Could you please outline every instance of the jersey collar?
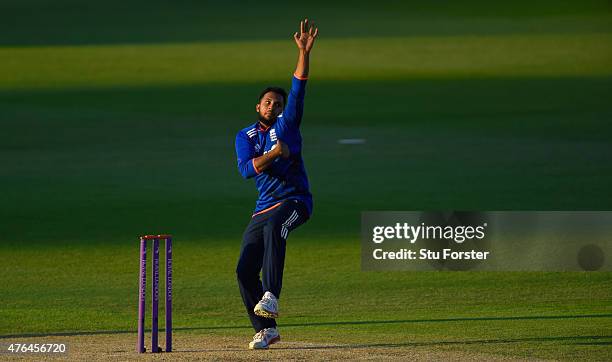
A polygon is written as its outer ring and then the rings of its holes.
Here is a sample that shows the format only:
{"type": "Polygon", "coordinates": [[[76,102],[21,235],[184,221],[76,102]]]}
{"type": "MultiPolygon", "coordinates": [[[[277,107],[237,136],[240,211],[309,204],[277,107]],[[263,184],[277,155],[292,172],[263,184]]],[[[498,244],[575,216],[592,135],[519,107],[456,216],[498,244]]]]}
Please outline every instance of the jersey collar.
{"type": "Polygon", "coordinates": [[[265,132],[269,130],[272,126],[268,126],[264,125],[261,121],[258,121],[256,126],[259,132],[265,132]]]}

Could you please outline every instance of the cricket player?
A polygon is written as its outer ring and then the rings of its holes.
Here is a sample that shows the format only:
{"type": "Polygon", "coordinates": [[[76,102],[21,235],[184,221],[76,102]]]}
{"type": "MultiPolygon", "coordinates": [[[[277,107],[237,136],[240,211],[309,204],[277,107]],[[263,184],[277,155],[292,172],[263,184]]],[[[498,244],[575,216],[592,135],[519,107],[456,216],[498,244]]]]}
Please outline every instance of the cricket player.
{"type": "Polygon", "coordinates": [[[237,134],[235,144],[239,172],[245,178],[254,178],[259,195],[253,215],[245,230],[236,272],[241,296],[256,334],[249,345],[249,349],[267,349],[271,344],[281,341],[275,319],[279,314],[278,302],[281,292],[287,236],[290,232],[308,220],[312,212],[313,203],[302,155],[302,138],[300,133],[306,84],[309,70],[309,56],[319,30],[306,19],[300,22],[300,30],[293,35],[299,52],[289,96],[283,88],[269,87],[263,90],[255,107],[258,117],[257,122],[243,129],[237,134]]]}

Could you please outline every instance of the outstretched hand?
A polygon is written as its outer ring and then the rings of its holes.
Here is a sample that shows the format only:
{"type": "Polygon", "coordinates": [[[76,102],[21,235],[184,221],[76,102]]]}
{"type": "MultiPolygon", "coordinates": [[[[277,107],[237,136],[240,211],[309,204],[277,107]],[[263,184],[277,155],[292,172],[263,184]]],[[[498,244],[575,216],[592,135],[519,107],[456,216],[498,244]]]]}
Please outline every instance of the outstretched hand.
{"type": "Polygon", "coordinates": [[[315,39],[318,34],[318,29],[311,23],[309,23],[308,18],[300,22],[300,31],[294,34],[294,39],[299,49],[309,53],[312,48],[314,44],[315,39]]]}

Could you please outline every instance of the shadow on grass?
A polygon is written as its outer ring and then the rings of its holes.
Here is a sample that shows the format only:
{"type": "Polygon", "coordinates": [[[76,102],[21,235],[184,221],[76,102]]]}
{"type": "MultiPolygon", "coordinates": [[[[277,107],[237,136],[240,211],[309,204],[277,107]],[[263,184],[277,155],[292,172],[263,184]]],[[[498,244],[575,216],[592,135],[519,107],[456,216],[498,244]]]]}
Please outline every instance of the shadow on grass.
{"type": "Polygon", "coordinates": [[[419,342],[391,343],[350,344],[332,345],[322,345],[286,347],[278,347],[274,349],[281,349],[294,350],[303,349],[307,350],[312,349],[348,349],[371,348],[393,348],[408,347],[431,346],[456,345],[487,344],[494,344],[536,342],[551,342],[569,340],[573,340],[610,339],[612,336],[558,336],[556,337],[538,337],[516,338],[485,339],[475,340],[443,341],[419,342]]]}
{"type": "MultiPolygon", "coordinates": [[[[612,314],[595,314],[591,315],[569,315],[547,316],[525,316],[503,317],[475,317],[453,318],[431,319],[380,320],[358,321],[343,321],[282,324],[282,328],[299,327],[335,326],[352,325],[398,324],[411,323],[435,323],[458,322],[481,321],[504,321],[527,320],[545,320],[568,319],[607,318],[612,318],[612,314]]],[[[43,337],[54,336],[79,336],[94,335],[117,334],[129,334],[137,332],[135,330],[112,330],[90,331],[75,331],[44,333],[30,333],[6,335],[0,335],[0,339],[9,338],[43,337]]],[[[251,329],[250,326],[242,325],[244,326],[215,326],[193,327],[183,327],[173,328],[173,331],[221,330],[236,329],[251,329]]],[[[592,338],[612,338],[612,336],[592,336],[592,338]]],[[[562,339],[575,338],[583,338],[581,337],[557,337],[562,339]]],[[[469,340],[464,342],[448,342],[451,343],[469,343],[469,340]]],[[[491,340],[502,344],[502,340],[491,340]]],[[[541,337],[544,338],[558,338],[556,337],[541,337]]],[[[478,343],[487,343],[482,341],[478,341],[478,343]]],[[[513,343],[509,339],[507,343],[513,343]]]]}
{"type": "Polygon", "coordinates": [[[574,345],[578,345],[597,346],[612,345],[612,341],[597,341],[593,342],[581,342],[571,343],[567,343],[565,344],[574,345]]]}
{"type": "MultiPolygon", "coordinates": [[[[492,344],[532,343],[567,341],[578,340],[592,340],[611,339],[612,336],[558,336],[554,337],[537,337],[515,338],[484,339],[474,340],[442,341],[416,342],[392,343],[347,344],[337,344],[319,345],[315,344],[303,345],[286,346],[286,345],[272,347],[271,349],[278,350],[329,350],[387,348],[420,347],[436,346],[459,345],[492,344]]],[[[204,352],[215,352],[244,351],[244,348],[236,348],[228,347],[217,349],[205,349],[175,350],[175,352],[185,352],[189,353],[204,352]]],[[[588,341],[590,342],[565,343],[567,344],[594,345],[609,345],[611,342],[588,341]]]]}

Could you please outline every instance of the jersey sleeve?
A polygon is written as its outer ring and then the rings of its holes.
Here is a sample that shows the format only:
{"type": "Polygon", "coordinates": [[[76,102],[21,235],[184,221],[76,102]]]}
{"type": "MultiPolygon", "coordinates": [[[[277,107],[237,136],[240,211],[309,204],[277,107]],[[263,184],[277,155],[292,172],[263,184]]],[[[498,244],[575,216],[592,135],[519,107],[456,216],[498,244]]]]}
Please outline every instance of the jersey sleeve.
{"type": "Polygon", "coordinates": [[[246,179],[251,178],[259,174],[258,170],[254,166],[253,160],[256,156],[256,154],[254,146],[248,137],[245,133],[241,131],[237,134],[235,143],[235,147],[237,156],[237,163],[238,169],[241,175],[246,179]]]}
{"type": "Polygon", "coordinates": [[[307,78],[298,78],[294,75],[292,79],[292,84],[290,92],[288,98],[287,104],[283,112],[283,118],[288,125],[296,127],[299,127],[302,119],[304,104],[305,90],[307,78]]]}

